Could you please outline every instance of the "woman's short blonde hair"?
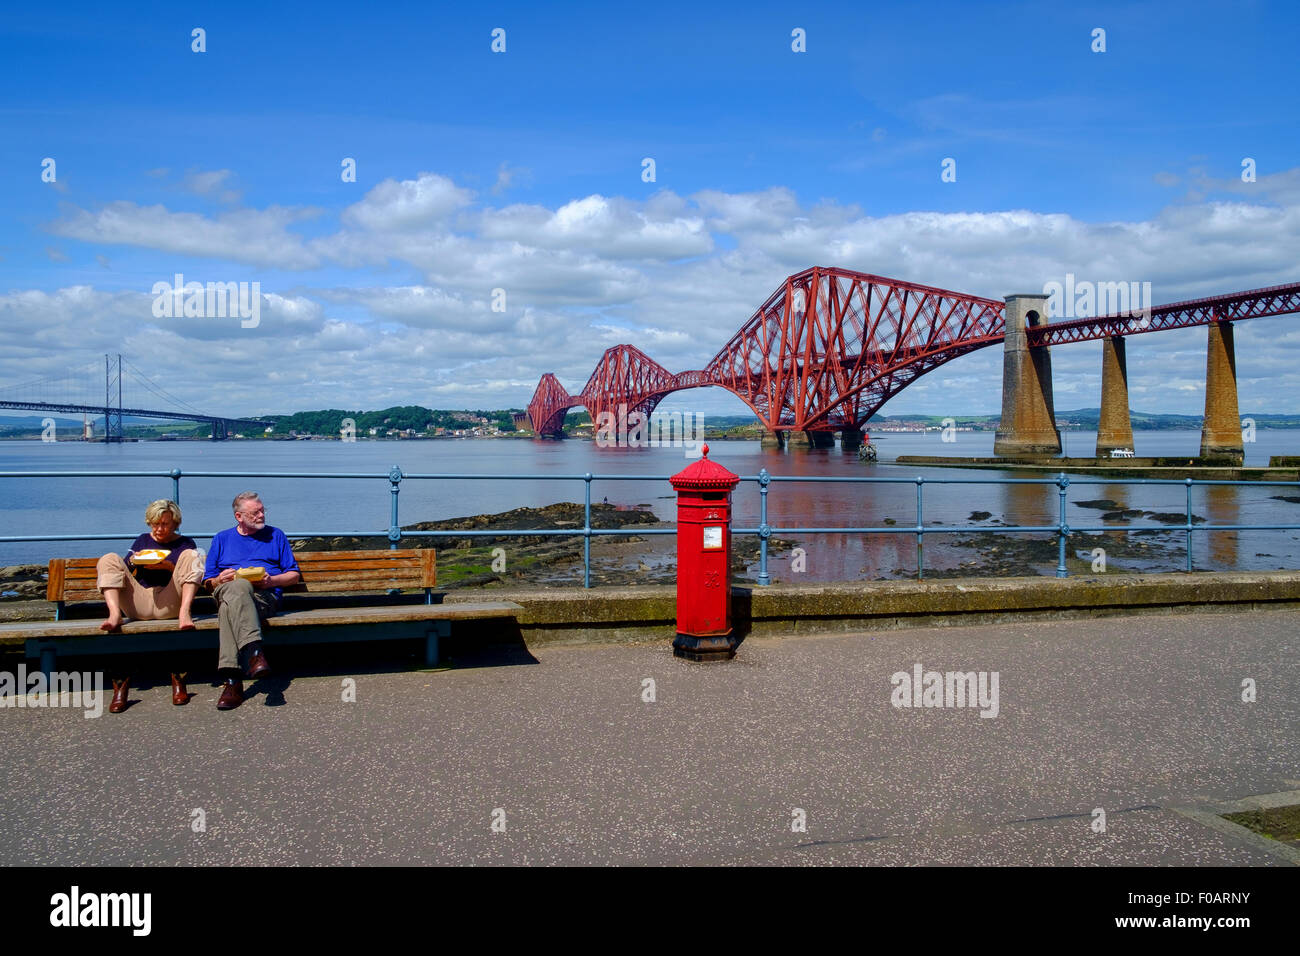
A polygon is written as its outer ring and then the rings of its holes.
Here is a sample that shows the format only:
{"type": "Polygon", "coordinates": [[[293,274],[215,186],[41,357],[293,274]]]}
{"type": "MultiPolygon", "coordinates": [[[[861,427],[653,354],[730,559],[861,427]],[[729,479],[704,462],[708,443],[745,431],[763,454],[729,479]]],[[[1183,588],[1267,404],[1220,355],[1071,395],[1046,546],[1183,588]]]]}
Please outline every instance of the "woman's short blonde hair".
{"type": "Polygon", "coordinates": [[[182,521],[182,512],[178,505],[173,501],[165,499],[161,499],[152,502],[147,507],[145,513],[145,523],[150,525],[159,520],[166,514],[170,514],[179,528],[182,521]]]}

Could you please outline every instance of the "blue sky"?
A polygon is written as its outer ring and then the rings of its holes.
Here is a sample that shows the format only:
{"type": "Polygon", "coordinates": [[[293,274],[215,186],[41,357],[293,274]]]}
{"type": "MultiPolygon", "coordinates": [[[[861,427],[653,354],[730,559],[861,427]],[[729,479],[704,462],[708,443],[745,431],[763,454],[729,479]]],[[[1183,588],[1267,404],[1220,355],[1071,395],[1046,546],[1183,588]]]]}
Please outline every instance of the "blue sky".
{"type": "MultiPolygon", "coordinates": [[[[523,405],[546,370],[578,392],[605,347],[630,340],[674,371],[701,367],[787,275],[814,264],[837,265],[993,297],[1038,289],[1068,272],[1095,281],[1151,281],[1156,302],[1298,280],[1300,241],[1297,66],[1277,41],[1300,34],[1296,4],[644,4],[498,4],[471,11],[426,4],[315,4],[289,10],[239,3],[7,10],[0,26],[0,172],[7,184],[0,233],[0,386],[54,373],[120,349],[137,363],[160,349],[172,358],[178,393],[202,408],[217,388],[243,413],[415,403],[445,407],[523,405]],[[266,299],[258,328],[220,319],[156,319],[150,287],[179,272],[196,281],[257,281],[266,299]],[[487,307],[494,287],[509,293],[504,315],[487,307]],[[357,182],[340,181],[342,158],[356,159],[357,182]],[[940,163],[955,158],[957,182],[941,182],[940,163]],[[206,30],[206,53],[191,51],[192,28],[206,30]],[[793,28],[806,30],[806,53],[791,51],[793,28]],[[490,51],[495,27],[506,30],[506,53],[490,51]],[[56,182],[41,181],[43,158],[56,160],[56,182]],[[1257,181],[1241,182],[1243,158],[1255,160],[1257,181]],[[642,158],[655,159],[656,182],[642,181],[642,158]],[[1105,29],[1105,53],[1092,52],[1094,28],[1105,29]],[[267,382],[283,402],[266,408],[267,382]]],[[[1237,331],[1242,409],[1300,412],[1300,319],[1247,322],[1237,331]]],[[[1137,337],[1128,350],[1134,406],[1148,411],[1200,412],[1204,331],[1137,337]]],[[[947,365],[894,398],[885,413],[994,413],[999,357],[990,348],[947,365]]],[[[1097,405],[1100,348],[1093,343],[1054,352],[1058,408],[1097,405]]],[[[665,406],[733,414],[744,406],[716,389],[679,393],[665,406]]]]}

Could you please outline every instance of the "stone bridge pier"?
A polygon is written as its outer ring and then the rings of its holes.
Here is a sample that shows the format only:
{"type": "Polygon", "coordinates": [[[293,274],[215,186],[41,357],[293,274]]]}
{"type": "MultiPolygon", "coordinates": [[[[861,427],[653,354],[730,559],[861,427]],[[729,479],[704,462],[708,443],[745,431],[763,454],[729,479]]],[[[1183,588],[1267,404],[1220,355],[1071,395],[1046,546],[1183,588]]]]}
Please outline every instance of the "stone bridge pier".
{"type": "Polygon", "coordinates": [[[1233,330],[1231,322],[1213,322],[1208,325],[1205,408],[1200,453],[1202,457],[1231,457],[1240,462],[1244,459],[1244,446],[1238,403],[1233,330]]]}
{"type": "Polygon", "coordinates": [[[1055,427],[1050,354],[1047,346],[1029,347],[1026,330],[1047,324],[1047,296],[1043,294],[1006,296],[1004,355],[1001,422],[995,436],[994,456],[1005,457],[1060,455],[1062,448],[1059,430],[1055,427]]]}
{"type": "MultiPolygon", "coordinates": [[[[1205,406],[1200,453],[1202,457],[1233,458],[1239,463],[1244,459],[1244,448],[1238,403],[1233,332],[1231,322],[1213,322],[1208,325],[1205,406]]],[[[1096,449],[1096,457],[1106,457],[1116,448],[1134,448],[1130,413],[1125,344],[1122,335],[1103,339],[1101,408],[1096,449]]]]}
{"type": "Polygon", "coordinates": [[[1102,385],[1101,404],[1095,454],[1097,458],[1109,457],[1112,450],[1119,449],[1134,449],[1134,442],[1130,411],[1125,339],[1121,336],[1111,336],[1102,340],[1102,385]]]}
{"type": "Polygon", "coordinates": [[[835,441],[835,432],[827,430],[765,430],[761,438],[761,447],[800,448],[833,448],[835,441]]]}

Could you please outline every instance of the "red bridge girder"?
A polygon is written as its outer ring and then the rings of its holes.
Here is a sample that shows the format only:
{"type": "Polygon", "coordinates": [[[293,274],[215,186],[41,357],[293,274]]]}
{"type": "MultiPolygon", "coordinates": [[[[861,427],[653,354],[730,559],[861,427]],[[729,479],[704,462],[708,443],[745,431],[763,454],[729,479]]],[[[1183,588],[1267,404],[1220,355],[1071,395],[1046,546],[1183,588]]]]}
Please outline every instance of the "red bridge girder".
{"type": "Polygon", "coordinates": [[[591,416],[593,423],[599,424],[601,413],[610,413],[617,419],[637,410],[648,417],[662,397],[679,387],[670,372],[633,345],[620,345],[606,350],[582,391],[580,398],[591,416]]]}
{"type": "Polygon", "coordinates": [[[1208,324],[1212,322],[1241,320],[1300,312],[1300,283],[1262,288],[1245,292],[1178,302],[1151,308],[1148,315],[1111,315],[1053,323],[1028,330],[1027,334],[1030,345],[1047,345],[1064,344],[1119,335],[1125,336],[1208,324]]]}
{"type": "Polygon", "coordinates": [[[547,373],[542,377],[528,406],[528,417],[537,436],[562,437],[564,419],[569,409],[580,402],[568,394],[553,373],[547,373]]]}
{"type": "Polygon", "coordinates": [[[973,348],[1003,340],[1003,302],[847,270],[816,267],[789,277],[705,367],[706,376],[744,399],[767,428],[813,430],[860,426],[894,393],[920,374],[973,348]],[[904,368],[918,366],[914,375],[899,376],[904,368]]]}
{"type": "MultiPolygon", "coordinates": [[[[638,411],[648,415],[667,394],[682,389],[717,385],[737,394],[769,430],[832,430],[861,427],[886,401],[922,375],[963,354],[1002,342],[1005,334],[1004,302],[839,268],[814,267],[788,277],[703,369],[672,374],[636,347],[624,344],[607,350],[578,397],[569,395],[551,373],[544,376],[529,406],[529,418],[538,434],[559,434],[568,408],[584,404],[596,422],[601,412],[638,411]]],[[[1028,331],[1031,345],[1048,345],[1227,321],[1300,312],[1300,283],[1154,307],[1148,316],[1106,316],[1053,323],[1028,331]]]]}

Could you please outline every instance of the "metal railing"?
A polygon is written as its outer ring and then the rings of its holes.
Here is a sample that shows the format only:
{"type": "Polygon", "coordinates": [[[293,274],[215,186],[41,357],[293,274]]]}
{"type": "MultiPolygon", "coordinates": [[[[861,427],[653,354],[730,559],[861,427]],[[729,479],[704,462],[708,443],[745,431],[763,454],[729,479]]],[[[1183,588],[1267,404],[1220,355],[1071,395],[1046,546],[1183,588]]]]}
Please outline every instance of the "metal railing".
{"type": "MultiPolygon", "coordinates": [[[[1064,473],[1045,478],[963,478],[812,476],[773,476],[764,468],[757,475],[740,477],[741,484],[756,483],[760,494],[758,527],[732,527],[732,535],[757,535],[761,544],[756,584],[769,585],[769,540],[773,535],[846,534],[916,534],[918,580],[924,577],[924,536],[977,532],[1008,533],[1054,533],[1058,538],[1057,578],[1069,577],[1066,561],[1069,535],[1090,532],[1184,532],[1186,537],[1186,570],[1193,571],[1193,532],[1300,530],[1300,524],[1194,524],[1192,510],[1192,489],[1205,486],[1300,487],[1300,482],[1174,479],[1071,478],[1064,473]],[[916,489],[916,518],[914,526],[858,527],[774,527],[768,524],[770,486],[780,482],[872,484],[913,484],[916,489]],[[1055,485],[1059,490],[1058,523],[1038,526],[945,525],[941,527],[924,525],[924,488],[935,485],[1055,485]],[[1148,526],[1071,525],[1066,518],[1067,491],[1073,485],[1156,485],[1185,487],[1185,524],[1148,526]]],[[[390,523],[386,532],[371,530],[282,530],[291,538],[385,536],[394,550],[406,538],[583,537],[584,587],[591,587],[591,538],[599,536],[676,534],[677,528],[592,528],[592,483],[596,481],[668,481],[668,475],[554,474],[526,475],[405,473],[396,465],[386,473],[259,472],[170,471],[28,471],[0,472],[0,478],[171,478],[173,500],[180,504],[182,478],[255,478],[323,480],[387,480],[390,494],[390,523]],[[580,528],[416,531],[402,529],[399,522],[399,497],[402,481],[468,481],[584,482],[584,526],[580,528]]],[[[135,540],[136,533],[110,533],[0,536],[0,543],[117,540],[135,540]]],[[[211,538],[215,532],[187,533],[193,538],[211,538]]]]}
{"type": "Polygon", "coordinates": [[[1004,533],[1055,533],[1058,538],[1057,578],[1069,577],[1065,558],[1070,534],[1106,532],[1186,532],[1186,570],[1193,571],[1193,532],[1276,530],[1300,530],[1297,524],[1233,525],[1195,525],[1192,513],[1192,488],[1205,486],[1300,487],[1300,482],[1277,482],[1232,480],[1071,478],[1064,473],[1044,478],[967,478],[795,477],[772,476],[764,468],[757,476],[741,480],[758,482],[760,493],[760,526],[756,528],[733,528],[733,534],[759,534],[762,543],[757,584],[771,583],[767,568],[767,539],[774,534],[817,534],[824,533],[885,534],[915,533],[917,541],[917,579],[924,578],[924,535],[981,532],[1004,533]],[[916,488],[916,523],[914,527],[772,528],[767,523],[767,496],[770,483],[787,481],[914,484],[916,488]],[[924,526],[924,488],[928,485],[1056,485],[1059,490],[1058,524],[1041,526],[983,526],[979,525],[928,527],[924,526]],[[1149,485],[1182,486],[1186,489],[1185,525],[1127,526],[1104,525],[1088,526],[1070,525],[1066,516],[1067,490],[1072,485],[1149,485]]]}

